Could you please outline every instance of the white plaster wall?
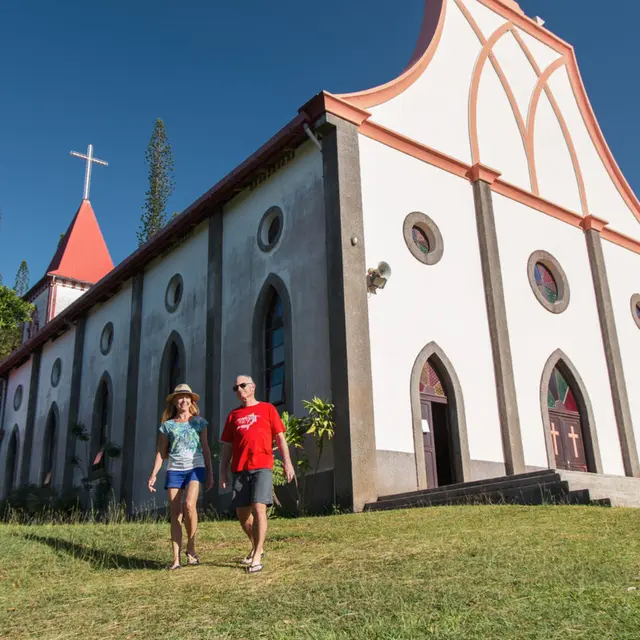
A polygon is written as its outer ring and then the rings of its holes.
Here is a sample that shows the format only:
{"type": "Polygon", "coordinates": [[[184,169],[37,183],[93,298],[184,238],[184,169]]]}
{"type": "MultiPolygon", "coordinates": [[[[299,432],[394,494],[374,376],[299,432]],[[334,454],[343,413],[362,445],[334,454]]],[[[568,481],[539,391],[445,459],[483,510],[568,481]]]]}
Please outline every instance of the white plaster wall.
{"type": "MultiPolygon", "coordinates": [[[[100,383],[104,374],[108,374],[111,380],[112,388],[111,402],[112,416],[110,425],[109,440],[122,447],[124,440],[125,412],[132,288],[129,280],[113,298],[93,307],[86,321],[83,357],[81,391],[78,419],[90,431],[95,427],[93,412],[100,383]],[[103,329],[108,322],[113,323],[114,335],[111,350],[105,356],[100,349],[100,341],[103,329]]],[[[113,477],[115,494],[119,495],[121,477],[122,457],[110,461],[110,472],[113,477]]],[[[77,454],[86,457],[84,446],[80,444],[77,454]]]]}
{"type": "Polygon", "coordinates": [[[578,213],[582,213],[582,208],[576,175],[567,144],[556,116],[547,95],[543,91],[541,95],[537,112],[534,132],[535,158],[540,195],[550,201],[558,204],[578,213]]]}
{"type": "Polygon", "coordinates": [[[501,37],[493,48],[493,52],[509,82],[519,109],[526,123],[531,97],[537,83],[537,75],[514,36],[511,32],[507,32],[501,37]]]}
{"type": "Polygon", "coordinates": [[[591,274],[584,235],[582,231],[494,193],[493,200],[512,353],[514,375],[526,465],[547,467],[548,463],[542,422],[542,408],[540,404],[540,385],[543,368],[555,349],[561,349],[573,363],[583,380],[594,411],[604,473],[623,475],[623,468],[591,274]],[[527,261],[535,250],[548,251],[557,259],[565,272],[570,286],[570,303],[565,313],[553,314],[542,307],[533,294],[527,277],[527,261]]]}
{"type": "Polygon", "coordinates": [[[448,1],[442,37],[434,57],[421,77],[403,93],[389,101],[371,109],[373,120],[406,136],[466,162],[471,163],[471,151],[469,139],[469,88],[476,61],[481,49],[479,41],[467,21],[454,2],[448,1]]]}
{"type": "MultiPolygon", "coordinates": [[[[238,402],[231,389],[235,376],[240,373],[260,374],[252,371],[252,326],[257,298],[268,275],[272,273],[280,277],[288,290],[292,309],[292,346],[293,372],[287,369],[287,376],[293,375],[293,398],[288,409],[299,415],[304,415],[302,400],[311,399],[316,395],[331,400],[327,286],[326,241],[322,155],[313,144],[307,143],[296,150],[296,157],[254,191],[247,191],[226,206],[223,219],[223,287],[221,405],[220,424],[238,402]],[[258,227],[264,213],[272,206],[279,206],[283,210],[284,226],[279,242],[270,253],[260,251],[256,240],[258,227]]],[[[328,450],[320,469],[332,468],[332,453],[328,450]]]]}
{"type": "Polygon", "coordinates": [[[478,143],[482,163],[501,171],[503,179],[524,189],[530,190],[529,169],[523,140],[512,108],[496,72],[488,61],[484,67],[480,79],[477,108],[478,143]]]}
{"type": "Polygon", "coordinates": [[[6,400],[6,405],[2,427],[6,431],[3,440],[0,444],[0,497],[5,495],[4,478],[7,450],[14,426],[17,425],[19,434],[17,458],[17,482],[19,482],[19,475],[21,466],[24,440],[24,431],[28,405],[29,387],[32,363],[32,359],[29,360],[9,373],[6,400]],[[22,401],[18,410],[14,410],[14,398],[16,390],[21,384],[23,388],[22,401]]]}
{"type": "MultiPolygon", "coordinates": [[[[175,329],[181,337],[185,348],[186,372],[186,382],[201,395],[200,405],[204,407],[204,398],[206,391],[204,387],[208,256],[208,221],[194,228],[191,236],[167,255],[159,258],[146,267],[144,276],[137,419],[133,497],[135,505],[140,506],[151,501],[146,482],[151,470],[155,453],[159,423],[159,380],[162,356],[169,336],[175,329]],[[165,291],[170,280],[176,272],[182,275],[184,289],[182,299],[176,311],[171,314],[165,307],[165,291]]],[[[158,485],[161,490],[164,482],[164,470],[158,480],[158,485]]],[[[160,491],[160,505],[164,500],[164,494],[160,491]]]]}
{"type": "MultiPolygon", "coordinates": [[[[465,6],[475,21],[478,25],[484,36],[487,39],[500,27],[506,22],[505,18],[475,0],[459,0],[459,2],[465,6]]],[[[450,0],[449,5],[454,4],[454,0],[450,0]]]]}
{"type": "Polygon", "coordinates": [[[379,261],[387,261],[394,272],[385,289],[369,299],[369,307],[376,443],[376,449],[414,453],[410,387],[411,372],[416,358],[423,347],[434,340],[452,362],[463,391],[471,459],[503,462],[492,359],[475,219],[472,186],[467,182],[362,136],[360,144],[366,258],[368,267],[375,267],[379,261]],[[403,223],[406,215],[418,210],[432,218],[442,233],[444,245],[443,257],[437,265],[427,266],[415,259],[406,246],[403,235],[403,223]]]}
{"type": "Polygon", "coordinates": [[[52,313],[53,317],[58,315],[85,293],[87,289],[75,288],[65,283],[60,282],[56,282],[55,287],[55,306],[52,313]]]}
{"type": "Polygon", "coordinates": [[[49,297],[49,287],[46,287],[35,299],[33,302],[38,311],[40,324],[41,329],[47,321],[47,308],[49,297]]]}
{"type": "Polygon", "coordinates": [[[543,70],[557,59],[561,57],[562,54],[556,51],[536,38],[530,35],[521,29],[516,27],[518,33],[531,53],[539,68],[543,70]]]}
{"type": "Polygon", "coordinates": [[[640,292],[640,255],[609,242],[603,240],[603,248],[610,290],[614,316],[621,350],[624,374],[626,383],[637,446],[640,453],[640,359],[638,355],[640,351],[640,331],[632,316],[630,300],[632,295],[640,292]]]}
{"type": "Polygon", "coordinates": [[[549,84],[563,114],[576,149],[584,179],[590,213],[609,221],[611,228],[636,238],[640,238],[640,224],[626,204],[609,175],[591,139],[577,104],[566,69],[562,67],[553,73],[549,80],[549,84]]]}
{"type": "Polygon", "coordinates": [[[54,341],[47,342],[43,347],[41,361],[37,398],[30,472],[30,482],[40,484],[41,471],[46,422],[53,403],[55,402],[58,408],[59,422],[57,426],[54,469],[52,485],[58,489],[61,489],[65,459],[66,433],[70,396],[74,349],[75,329],[72,328],[54,341]],[[61,373],[58,385],[54,388],[51,384],[51,374],[54,363],[57,358],[61,358],[61,373]]]}

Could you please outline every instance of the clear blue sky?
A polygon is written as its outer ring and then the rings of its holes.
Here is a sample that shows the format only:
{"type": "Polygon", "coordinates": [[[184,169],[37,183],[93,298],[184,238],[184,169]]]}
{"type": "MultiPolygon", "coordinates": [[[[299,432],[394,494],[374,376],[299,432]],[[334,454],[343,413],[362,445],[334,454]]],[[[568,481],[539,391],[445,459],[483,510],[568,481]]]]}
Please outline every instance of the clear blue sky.
{"type": "MultiPolygon", "coordinates": [[[[84,152],[92,142],[97,156],[108,161],[110,167],[94,167],[91,200],[116,265],[137,247],[136,232],[147,183],[144,153],[156,117],[164,118],[174,154],[177,186],[168,209],[181,212],[286,123],[308,99],[321,90],[344,92],[367,88],[394,78],[409,59],[420,27],[424,0],[324,0],[321,4],[294,1],[150,0],[0,0],[0,211],[0,270],[6,284],[12,284],[21,259],[28,260],[33,285],[43,274],[82,197],[84,162],[68,155],[70,150],[84,152]]],[[[640,193],[640,167],[637,161],[640,138],[637,29],[640,22],[640,3],[627,1],[604,3],[600,0],[521,0],[520,5],[529,16],[542,15],[550,29],[575,46],[587,90],[610,147],[636,193],[640,193]]]]}

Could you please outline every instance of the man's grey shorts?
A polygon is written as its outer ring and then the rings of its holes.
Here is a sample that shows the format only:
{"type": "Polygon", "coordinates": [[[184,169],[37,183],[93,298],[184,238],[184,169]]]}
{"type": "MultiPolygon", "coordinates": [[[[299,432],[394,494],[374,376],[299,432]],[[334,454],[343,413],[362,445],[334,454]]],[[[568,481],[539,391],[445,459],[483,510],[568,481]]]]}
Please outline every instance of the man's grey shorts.
{"type": "Polygon", "coordinates": [[[273,486],[272,481],[272,469],[261,469],[238,472],[233,474],[233,481],[232,488],[233,490],[231,508],[248,507],[255,503],[259,503],[267,505],[272,505],[273,486]]]}

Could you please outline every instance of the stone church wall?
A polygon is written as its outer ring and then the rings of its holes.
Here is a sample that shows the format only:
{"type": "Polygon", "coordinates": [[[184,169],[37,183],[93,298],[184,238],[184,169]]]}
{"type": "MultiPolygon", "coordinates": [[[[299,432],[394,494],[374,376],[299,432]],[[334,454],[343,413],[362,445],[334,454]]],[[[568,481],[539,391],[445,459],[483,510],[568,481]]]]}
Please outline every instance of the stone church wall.
{"type": "MultiPolygon", "coordinates": [[[[129,343],[129,330],[131,310],[131,283],[129,280],[122,288],[116,296],[93,308],[87,317],[84,341],[81,390],[78,414],[78,421],[83,423],[89,431],[97,427],[97,418],[94,414],[99,387],[103,378],[108,378],[111,396],[111,415],[109,440],[122,447],[124,442],[125,408],[129,343]],[[113,335],[110,347],[106,334],[109,322],[112,326],[113,335]]],[[[110,470],[114,479],[114,492],[119,495],[123,457],[110,461],[110,470]]]]}
{"type": "Polygon", "coordinates": [[[40,484],[43,458],[43,448],[45,429],[50,410],[55,403],[59,419],[57,424],[55,458],[52,483],[57,489],[61,488],[65,458],[65,449],[73,360],[75,330],[71,329],[55,340],[47,342],[43,347],[40,368],[33,437],[29,482],[40,484]],[[59,369],[59,373],[54,372],[54,368],[59,369]]]}
{"type": "MultiPolygon", "coordinates": [[[[176,331],[184,345],[186,370],[185,381],[202,396],[200,405],[204,407],[205,383],[205,357],[208,255],[208,222],[195,228],[187,238],[168,253],[149,264],[145,270],[142,306],[142,328],[140,350],[140,369],[138,383],[138,397],[133,486],[133,502],[139,506],[149,503],[151,497],[146,482],[152,467],[156,446],[157,432],[162,406],[159,400],[161,361],[169,337],[176,331]],[[170,311],[165,303],[166,292],[170,281],[176,273],[182,277],[183,289],[182,298],[175,311],[170,311]]],[[[158,476],[158,487],[164,487],[164,471],[158,476]]],[[[165,496],[160,491],[158,500],[162,506],[165,496]]]]}
{"type": "MultiPolygon", "coordinates": [[[[316,396],[331,399],[331,386],[328,351],[329,343],[326,252],[322,156],[314,145],[307,143],[296,151],[295,158],[253,191],[246,191],[226,206],[223,218],[223,285],[221,407],[220,423],[237,402],[231,388],[236,374],[247,373],[257,378],[260,374],[254,370],[253,322],[259,295],[270,274],[281,280],[290,298],[292,315],[291,358],[287,365],[287,376],[293,376],[293,396],[287,403],[287,409],[299,415],[304,415],[302,400],[316,396]],[[257,241],[258,226],[266,211],[274,206],[281,207],[283,219],[282,234],[273,249],[267,253],[261,250],[257,241]]],[[[321,469],[332,469],[331,446],[324,454],[321,469]]]]}
{"type": "Polygon", "coordinates": [[[9,373],[5,404],[3,411],[4,420],[1,426],[5,431],[3,439],[0,445],[0,497],[4,497],[6,493],[5,480],[5,469],[7,461],[7,453],[14,426],[18,427],[18,444],[17,467],[18,471],[22,463],[22,458],[24,435],[28,404],[32,359],[29,360],[9,373]],[[22,398],[18,409],[16,411],[14,402],[16,395],[16,390],[21,386],[22,388],[21,394],[22,398]]]}

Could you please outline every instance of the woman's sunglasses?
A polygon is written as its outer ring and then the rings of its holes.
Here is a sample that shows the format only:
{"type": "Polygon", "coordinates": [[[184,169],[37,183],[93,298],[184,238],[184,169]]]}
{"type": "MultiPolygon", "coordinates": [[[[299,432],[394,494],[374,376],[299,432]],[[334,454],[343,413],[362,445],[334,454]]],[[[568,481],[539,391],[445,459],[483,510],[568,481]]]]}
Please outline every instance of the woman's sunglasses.
{"type": "Polygon", "coordinates": [[[233,391],[236,392],[237,392],[238,388],[240,388],[244,389],[252,383],[246,382],[238,384],[237,384],[233,386],[233,391]]]}

